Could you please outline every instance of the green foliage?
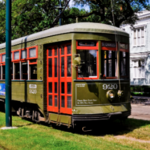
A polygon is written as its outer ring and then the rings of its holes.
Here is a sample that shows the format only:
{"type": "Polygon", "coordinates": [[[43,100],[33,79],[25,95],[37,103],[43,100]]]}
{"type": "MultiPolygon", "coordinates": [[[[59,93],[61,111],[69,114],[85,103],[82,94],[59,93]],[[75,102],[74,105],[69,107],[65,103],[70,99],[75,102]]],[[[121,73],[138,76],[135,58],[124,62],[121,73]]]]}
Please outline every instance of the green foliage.
{"type": "Polygon", "coordinates": [[[81,5],[81,6],[85,4],[89,6],[90,8],[90,12],[88,12],[84,15],[89,16],[94,15],[94,20],[98,20],[96,21],[99,22],[114,25],[118,27],[123,23],[127,23],[133,25],[138,19],[137,15],[136,14],[137,12],[143,10],[141,9],[145,9],[149,10],[150,8],[150,4],[148,4],[148,0],[106,0],[108,1],[100,0],[74,0],[77,5],[81,5]],[[97,19],[96,17],[97,15],[97,19]]]}
{"type": "Polygon", "coordinates": [[[50,28],[53,20],[56,16],[58,14],[58,10],[55,9],[55,6],[58,5],[57,1],[55,0],[27,0],[29,1],[23,0],[15,0],[12,4],[12,39],[13,39],[27,35],[43,30],[46,28],[50,28]]]}
{"type": "MultiPolygon", "coordinates": [[[[56,0],[13,0],[12,3],[12,19],[11,23],[12,29],[12,39],[14,39],[31,34],[45,29],[49,28],[53,26],[53,24],[52,24],[54,19],[58,14],[58,9],[56,9],[57,4],[58,6],[58,1],[56,0]]],[[[0,36],[0,43],[4,42],[5,40],[5,13],[6,9],[5,4],[6,6],[5,1],[1,2],[0,3],[0,36]]]]}
{"type": "MultiPolygon", "coordinates": [[[[59,4],[59,0],[12,0],[12,20],[11,24],[12,28],[12,39],[15,39],[24,36],[28,35],[53,27],[58,24],[59,17],[61,16],[62,18],[62,24],[64,24],[75,23],[78,19],[78,22],[96,22],[109,24],[114,25],[119,27],[122,23],[128,23],[132,25],[133,25],[138,18],[137,17],[136,13],[144,8],[149,10],[150,9],[150,5],[147,4],[149,0],[112,0],[113,4],[113,7],[111,4],[111,0],[103,1],[105,0],[73,0],[77,3],[76,4],[81,6],[85,4],[89,6],[90,7],[90,11],[86,11],[85,9],[71,8],[69,8],[68,4],[70,0],[62,0],[62,4],[63,8],[62,13],[60,16],[58,9],[56,8],[59,4]],[[112,10],[112,6],[113,8],[114,19],[113,20],[112,10]]],[[[5,28],[6,4],[6,0],[2,0],[4,1],[0,1],[0,43],[6,42],[5,41],[5,28]]]]}

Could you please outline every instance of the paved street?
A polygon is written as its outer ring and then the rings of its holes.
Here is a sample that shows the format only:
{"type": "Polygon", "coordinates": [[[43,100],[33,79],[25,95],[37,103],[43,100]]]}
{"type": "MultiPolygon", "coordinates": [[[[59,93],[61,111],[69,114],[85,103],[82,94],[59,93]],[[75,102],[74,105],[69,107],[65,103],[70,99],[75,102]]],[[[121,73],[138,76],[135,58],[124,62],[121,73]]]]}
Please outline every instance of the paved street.
{"type": "Polygon", "coordinates": [[[129,118],[133,118],[145,120],[150,120],[150,105],[138,104],[132,104],[132,109],[131,116],[129,116],[129,118]]]}

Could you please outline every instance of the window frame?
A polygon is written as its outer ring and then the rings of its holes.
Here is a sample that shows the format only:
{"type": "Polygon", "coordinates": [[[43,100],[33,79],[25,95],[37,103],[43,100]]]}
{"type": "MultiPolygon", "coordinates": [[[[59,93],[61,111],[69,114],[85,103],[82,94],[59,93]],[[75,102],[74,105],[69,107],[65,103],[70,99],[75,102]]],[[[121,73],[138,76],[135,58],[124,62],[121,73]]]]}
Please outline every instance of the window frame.
{"type": "Polygon", "coordinates": [[[12,52],[12,61],[10,62],[18,63],[19,60],[20,62],[20,57],[21,59],[20,54],[20,50],[15,50],[13,51],[12,52]],[[14,54],[15,52],[19,52],[19,59],[16,59],[15,61],[14,56],[15,58],[14,54]]]}
{"type": "MultiPolygon", "coordinates": [[[[121,65],[121,60],[120,62],[121,58],[120,60],[121,56],[120,58],[121,54],[120,52],[124,52],[128,53],[128,57],[129,55],[129,43],[119,43],[119,44],[124,44],[128,45],[127,49],[120,49],[120,45],[119,46],[119,69],[120,72],[121,65]]],[[[130,72],[130,69],[129,71],[130,65],[130,61],[129,63],[130,58],[129,57],[127,58],[126,56],[126,60],[128,60],[128,66],[126,66],[126,69],[128,76],[121,76],[121,71],[120,73],[119,71],[120,76],[120,78],[129,78],[130,74],[129,76],[130,72]]]]}
{"type": "MultiPolygon", "coordinates": [[[[118,43],[117,42],[109,41],[101,41],[101,51],[116,51],[117,53],[118,49],[118,43]],[[116,45],[116,47],[108,47],[102,46],[102,42],[104,42],[115,43],[116,45]]],[[[114,77],[102,77],[102,79],[118,79],[118,77],[116,76],[114,77]]],[[[101,66],[102,64],[102,59],[101,61],[101,66]]],[[[107,57],[106,61],[108,59],[107,57]]],[[[116,59],[117,59],[117,58],[116,57],[116,59]]],[[[104,59],[103,58],[103,60],[104,60],[104,59]]],[[[117,62],[118,64],[118,61],[117,62]]],[[[116,71],[116,70],[115,69],[115,71],[116,71]]]]}
{"type": "MultiPolygon", "coordinates": [[[[19,63],[19,70],[21,66],[20,65],[20,61],[22,63],[23,62],[27,62],[28,66],[37,64],[38,52],[38,46],[36,45],[37,46],[26,47],[28,48],[19,49],[11,51],[11,63],[19,63]],[[31,58],[29,56],[29,49],[32,49],[30,48],[35,48],[36,52],[36,56],[31,58]],[[23,59],[21,59],[21,55],[23,50],[26,50],[27,56],[27,58],[23,59]],[[16,59],[15,61],[14,57],[14,53],[17,52],[19,52],[19,59],[16,59]],[[29,61],[34,59],[36,59],[36,61],[35,62],[31,62],[29,61]]],[[[5,55],[6,57],[6,53],[1,53],[0,56],[0,64],[1,66],[5,66],[5,62],[3,61],[2,60],[2,56],[5,55]]],[[[28,79],[30,78],[26,79],[22,79],[22,74],[20,79],[11,79],[14,80],[38,80],[36,79],[28,79]]],[[[2,79],[2,76],[0,80],[3,80],[5,79],[2,79]]],[[[13,69],[13,74],[14,72],[14,67],[13,69]]],[[[22,73],[21,69],[20,72],[21,73],[22,73]]],[[[14,77],[14,74],[13,75],[14,77]]]]}
{"type": "Polygon", "coordinates": [[[145,26],[141,26],[139,27],[134,27],[136,28],[132,30],[132,37],[133,43],[133,47],[136,47],[145,46],[145,37],[146,35],[145,30],[145,26]],[[141,37],[138,37],[138,30],[140,30],[140,34],[139,32],[140,36],[141,37]],[[142,28],[143,30],[143,37],[142,34],[142,28]],[[143,45],[142,42],[142,36],[143,38],[143,45]],[[134,35],[134,30],[135,32],[135,38],[134,35]],[[135,39],[136,45],[134,42],[135,39]],[[140,42],[137,41],[140,40],[140,42]]]}
{"type": "Polygon", "coordinates": [[[1,64],[4,65],[5,65],[5,60],[3,63],[2,59],[2,57],[4,54],[6,58],[6,53],[1,53],[1,64]]]}
{"type": "Polygon", "coordinates": [[[29,60],[33,59],[37,59],[38,55],[38,46],[31,46],[33,47],[28,47],[27,50],[27,59],[29,60]],[[31,57],[29,56],[30,54],[30,49],[31,49],[34,48],[36,49],[36,56],[35,57],[31,57]]]}
{"type": "Polygon", "coordinates": [[[27,48],[23,48],[25,49],[21,49],[20,53],[20,61],[22,62],[26,62],[27,60],[27,48]],[[26,50],[26,58],[21,59],[23,58],[21,58],[22,56],[22,51],[23,51],[26,50]]]}
{"type": "Polygon", "coordinates": [[[80,50],[96,50],[97,57],[96,58],[96,65],[97,73],[97,77],[78,77],[78,66],[76,69],[76,76],[77,80],[92,80],[99,79],[99,42],[95,40],[79,40],[77,41],[76,42],[76,53],[77,55],[77,51],[80,50]],[[96,46],[78,46],[78,41],[95,41],[96,42],[96,46]]]}

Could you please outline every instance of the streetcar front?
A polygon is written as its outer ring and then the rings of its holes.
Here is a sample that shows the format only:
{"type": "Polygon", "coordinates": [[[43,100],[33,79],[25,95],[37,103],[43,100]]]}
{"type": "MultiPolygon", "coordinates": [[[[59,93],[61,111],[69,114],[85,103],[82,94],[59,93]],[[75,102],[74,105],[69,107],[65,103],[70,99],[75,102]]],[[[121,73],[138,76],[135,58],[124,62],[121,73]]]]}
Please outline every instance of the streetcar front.
{"type": "Polygon", "coordinates": [[[130,114],[131,110],[130,99],[130,91],[129,68],[129,42],[119,41],[115,42],[111,41],[80,41],[80,40],[76,42],[76,57],[80,57],[81,62],[77,64],[76,71],[76,79],[74,79],[74,87],[73,85],[74,93],[74,106],[72,110],[73,115],[72,117],[73,122],[79,121],[83,122],[84,121],[93,121],[108,120],[114,118],[127,118],[130,114]]]}

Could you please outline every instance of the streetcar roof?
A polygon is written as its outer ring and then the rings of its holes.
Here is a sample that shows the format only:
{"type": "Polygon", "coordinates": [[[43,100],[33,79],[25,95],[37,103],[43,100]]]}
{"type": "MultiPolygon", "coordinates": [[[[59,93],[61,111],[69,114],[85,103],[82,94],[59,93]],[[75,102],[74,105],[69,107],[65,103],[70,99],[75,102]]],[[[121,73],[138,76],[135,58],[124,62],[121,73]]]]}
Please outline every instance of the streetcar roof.
{"type": "MultiPolygon", "coordinates": [[[[39,32],[26,36],[16,39],[11,41],[12,46],[17,45],[22,43],[31,41],[39,39],[56,35],[64,34],[69,33],[99,33],[112,34],[116,34],[125,36],[129,37],[128,33],[127,33],[121,29],[110,25],[98,23],[86,22],[82,22],[80,23],[76,23],[64,25],[51,28],[50,29],[39,32]]],[[[5,48],[5,43],[1,44],[0,45],[0,49],[5,48]]]]}

